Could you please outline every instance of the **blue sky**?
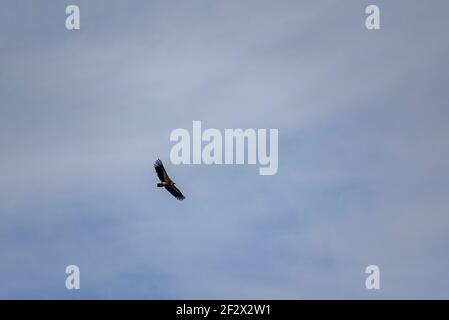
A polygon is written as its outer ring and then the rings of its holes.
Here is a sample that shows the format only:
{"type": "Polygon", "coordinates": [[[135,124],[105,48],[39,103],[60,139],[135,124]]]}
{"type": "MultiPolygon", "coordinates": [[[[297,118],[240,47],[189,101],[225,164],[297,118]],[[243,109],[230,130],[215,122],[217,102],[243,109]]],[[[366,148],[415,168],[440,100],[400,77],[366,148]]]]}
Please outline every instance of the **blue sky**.
{"type": "Polygon", "coordinates": [[[449,5],[444,1],[257,1],[77,1],[69,3],[49,1],[2,1],[0,19],[0,298],[212,299],[220,298],[307,299],[449,298],[449,230],[448,60],[449,5]],[[171,165],[169,159],[171,130],[192,127],[192,120],[201,120],[204,128],[279,128],[279,170],[275,176],[259,176],[256,165],[171,165]],[[154,185],[157,181],[152,164],[159,157],[188,198],[181,203],[154,185]],[[376,263],[381,269],[381,291],[368,291],[365,287],[365,266],[376,263]],[[381,10],[381,31],[368,31],[365,27],[365,6],[377,3],[381,10]],[[81,30],[65,30],[65,6],[76,3],[81,9],[81,30]],[[65,266],[76,263],[81,269],[81,290],[65,289],[65,266]]]}

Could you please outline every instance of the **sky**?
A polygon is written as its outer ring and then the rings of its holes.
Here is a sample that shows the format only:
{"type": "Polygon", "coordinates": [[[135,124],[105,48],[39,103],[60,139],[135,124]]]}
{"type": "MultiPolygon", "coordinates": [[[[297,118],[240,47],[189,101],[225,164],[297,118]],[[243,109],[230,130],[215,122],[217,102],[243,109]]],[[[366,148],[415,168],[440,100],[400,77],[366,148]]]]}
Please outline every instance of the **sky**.
{"type": "Polygon", "coordinates": [[[70,2],[7,0],[0,6],[0,299],[449,299],[449,142],[449,60],[449,4],[445,1],[402,0],[214,1],[204,0],[150,1],[78,0],[70,2]],[[179,127],[191,131],[193,120],[201,120],[203,128],[279,129],[279,168],[276,175],[260,176],[257,165],[175,165],[170,162],[170,133],[179,127]],[[159,157],[187,198],[182,203],[160,188],[152,165],[159,157]],[[365,8],[372,3],[380,7],[381,30],[367,30],[365,8]],[[66,7],[71,4],[79,5],[81,30],[65,29],[66,7]],[[67,290],[65,269],[69,264],[80,267],[80,290],[67,290]],[[380,267],[380,290],[366,290],[367,265],[380,267]]]}

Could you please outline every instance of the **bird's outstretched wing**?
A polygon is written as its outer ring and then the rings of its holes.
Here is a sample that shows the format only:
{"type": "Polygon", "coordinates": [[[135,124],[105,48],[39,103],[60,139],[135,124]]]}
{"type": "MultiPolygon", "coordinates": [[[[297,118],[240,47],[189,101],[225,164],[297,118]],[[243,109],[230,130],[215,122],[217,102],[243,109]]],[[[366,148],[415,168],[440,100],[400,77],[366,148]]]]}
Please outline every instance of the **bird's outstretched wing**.
{"type": "Polygon", "coordinates": [[[159,159],[155,162],[154,166],[157,173],[158,177],[162,182],[166,181],[170,181],[170,179],[160,159],[159,159]]]}
{"type": "Polygon", "coordinates": [[[175,197],[179,200],[184,200],[185,198],[184,196],[178,188],[174,185],[169,185],[164,187],[175,197]]]}

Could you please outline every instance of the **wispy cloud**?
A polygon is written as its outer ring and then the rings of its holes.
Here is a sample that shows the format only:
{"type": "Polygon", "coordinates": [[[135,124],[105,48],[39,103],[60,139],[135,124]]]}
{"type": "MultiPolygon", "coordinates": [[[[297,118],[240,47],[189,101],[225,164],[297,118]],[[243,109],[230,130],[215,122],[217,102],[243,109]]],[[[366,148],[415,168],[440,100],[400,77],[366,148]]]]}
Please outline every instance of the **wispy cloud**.
{"type": "Polygon", "coordinates": [[[0,298],[447,298],[448,283],[447,232],[448,184],[447,69],[448,43],[443,41],[448,26],[445,1],[424,4],[418,1],[382,3],[382,30],[373,33],[364,28],[364,3],[350,1],[343,7],[338,1],[224,2],[183,1],[170,4],[142,1],[129,5],[120,1],[78,1],[82,16],[81,31],[71,32],[64,30],[64,6],[48,2],[24,12],[21,2],[5,4],[0,16],[0,92],[3,101],[0,107],[0,298]],[[168,160],[171,129],[188,128],[198,118],[208,128],[279,128],[279,170],[276,176],[260,177],[255,166],[168,166],[188,198],[180,204],[156,188],[152,162],[158,157],[168,160]],[[375,293],[364,289],[364,269],[369,263],[381,266],[381,290],[375,293]],[[81,291],[69,292],[64,288],[66,265],[75,263],[81,267],[81,291]]]}

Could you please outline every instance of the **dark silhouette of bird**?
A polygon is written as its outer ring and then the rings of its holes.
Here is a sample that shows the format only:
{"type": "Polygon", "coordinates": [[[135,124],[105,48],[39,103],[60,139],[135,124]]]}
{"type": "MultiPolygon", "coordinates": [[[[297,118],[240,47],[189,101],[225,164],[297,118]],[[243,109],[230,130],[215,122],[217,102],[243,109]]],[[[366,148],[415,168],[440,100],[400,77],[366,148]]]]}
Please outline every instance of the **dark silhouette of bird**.
{"type": "Polygon", "coordinates": [[[159,159],[155,162],[154,166],[159,179],[162,182],[157,184],[157,187],[163,187],[175,197],[179,200],[184,200],[185,198],[183,194],[181,192],[175,185],[175,183],[171,180],[166,171],[161,160],[159,159]]]}

